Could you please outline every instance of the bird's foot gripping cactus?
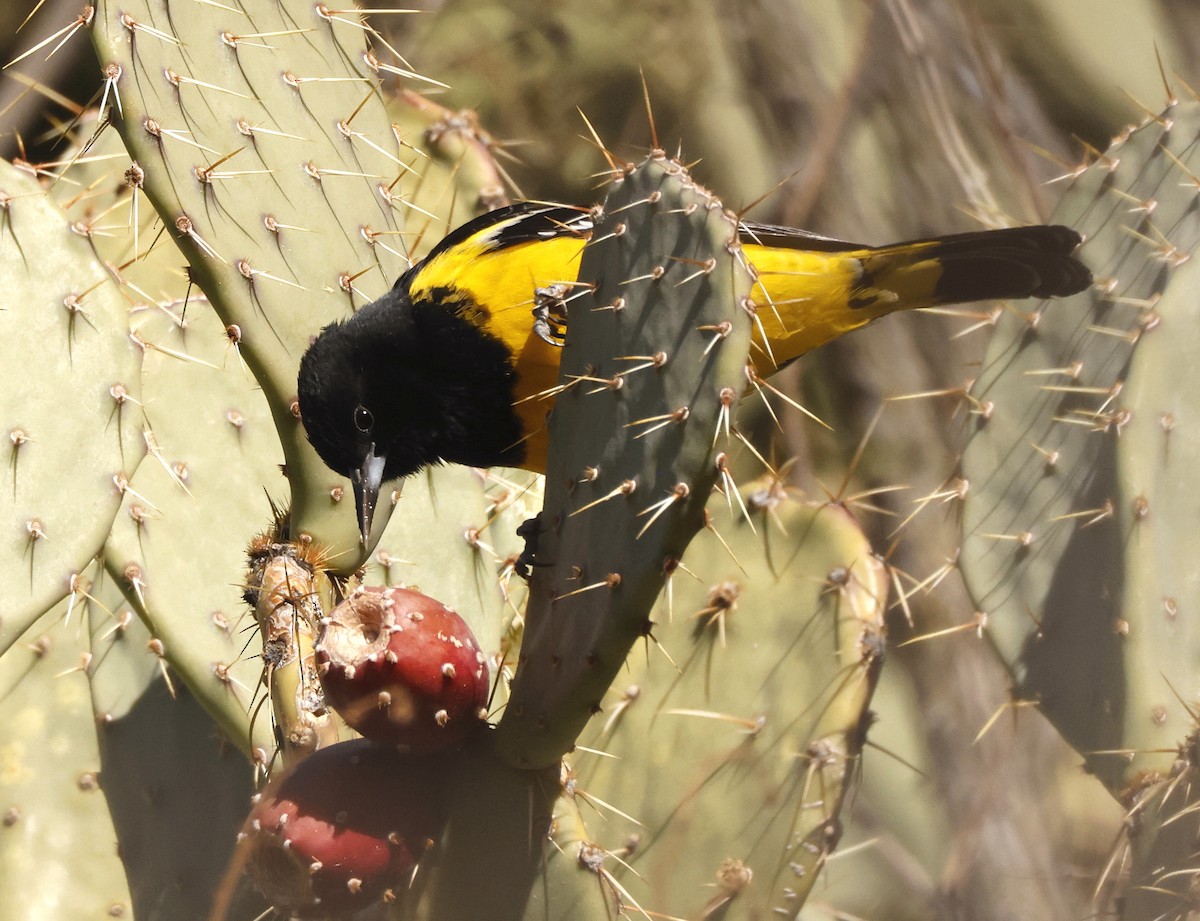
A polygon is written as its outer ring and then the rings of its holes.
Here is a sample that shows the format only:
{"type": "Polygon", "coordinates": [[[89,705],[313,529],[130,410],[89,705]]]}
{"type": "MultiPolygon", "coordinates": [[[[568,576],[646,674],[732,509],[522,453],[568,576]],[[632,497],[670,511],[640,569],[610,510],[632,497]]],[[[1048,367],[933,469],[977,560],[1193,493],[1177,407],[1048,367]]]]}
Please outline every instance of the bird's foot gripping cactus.
{"type": "Polygon", "coordinates": [[[986,410],[968,446],[963,570],[1001,654],[1013,671],[1017,695],[1035,702],[1128,810],[1132,859],[1124,904],[1129,918],[1173,917],[1189,899],[1188,848],[1178,844],[1197,835],[1197,682],[1200,675],[1200,632],[1189,613],[1200,607],[1200,594],[1187,551],[1198,513],[1192,481],[1199,457],[1190,426],[1200,419],[1191,380],[1197,348],[1200,218],[1195,206],[1200,101],[1171,101],[1164,111],[1123,132],[1106,151],[1075,172],[1058,215],[1086,235],[1081,254],[1098,278],[1094,290],[1047,309],[1004,317],[973,395],[986,410]]]}

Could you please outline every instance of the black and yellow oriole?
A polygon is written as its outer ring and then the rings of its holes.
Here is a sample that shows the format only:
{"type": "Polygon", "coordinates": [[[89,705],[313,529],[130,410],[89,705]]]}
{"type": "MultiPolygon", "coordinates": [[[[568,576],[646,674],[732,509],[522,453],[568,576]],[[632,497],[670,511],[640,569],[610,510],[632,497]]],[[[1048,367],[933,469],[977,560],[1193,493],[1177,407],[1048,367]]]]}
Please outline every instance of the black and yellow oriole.
{"type": "MultiPolygon", "coordinates": [[[[510,465],[543,471],[547,447],[545,417],[549,404],[534,397],[556,386],[566,315],[547,306],[562,302],[546,295],[573,283],[592,224],[590,212],[563,206],[521,203],[479,217],[448,234],[426,258],[404,273],[386,295],[322,331],[301,359],[298,398],[307,437],[328,466],[353,480],[360,528],[366,542],[380,484],[442,461],[478,466],[510,465]]],[[[739,227],[745,256],[758,274],[752,297],[758,303],[755,360],[763,376],[813,348],[897,310],[990,299],[1061,296],[1076,293],[1091,284],[1091,273],[1072,255],[1081,241],[1077,232],[1063,226],[1031,226],[973,232],[875,247],[840,241],[789,228],[746,223],[739,227]]]]}

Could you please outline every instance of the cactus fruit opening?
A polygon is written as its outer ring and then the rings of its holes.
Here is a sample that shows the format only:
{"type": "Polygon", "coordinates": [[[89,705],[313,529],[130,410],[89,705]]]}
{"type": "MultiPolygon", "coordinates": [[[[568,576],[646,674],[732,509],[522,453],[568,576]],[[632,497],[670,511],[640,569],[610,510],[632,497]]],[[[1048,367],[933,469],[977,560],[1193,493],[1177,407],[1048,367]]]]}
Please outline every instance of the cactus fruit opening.
{"type": "Polygon", "coordinates": [[[485,657],[469,627],[458,614],[436,600],[414,590],[394,588],[365,588],[356,592],[330,613],[315,646],[327,702],[356,730],[371,740],[400,746],[409,752],[430,752],[458,745],[482,725],[490,682],[485,657]]]}

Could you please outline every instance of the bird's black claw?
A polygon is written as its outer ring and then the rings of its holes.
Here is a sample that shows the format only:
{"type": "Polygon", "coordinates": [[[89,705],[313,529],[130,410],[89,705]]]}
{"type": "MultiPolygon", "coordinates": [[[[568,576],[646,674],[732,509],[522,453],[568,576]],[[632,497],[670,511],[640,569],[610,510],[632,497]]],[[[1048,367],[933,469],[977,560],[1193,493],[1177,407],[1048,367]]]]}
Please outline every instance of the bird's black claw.
{"type": "Polygon", "coordinates": [[[522,578],[529,581],[534,566],[539,565],[536,558],[541,529],[541,513],[531,518],[526,520],[516,528],[516,534],[524,540],[525,544],[524,548],[514,564],[514,571],[522,578]]]}

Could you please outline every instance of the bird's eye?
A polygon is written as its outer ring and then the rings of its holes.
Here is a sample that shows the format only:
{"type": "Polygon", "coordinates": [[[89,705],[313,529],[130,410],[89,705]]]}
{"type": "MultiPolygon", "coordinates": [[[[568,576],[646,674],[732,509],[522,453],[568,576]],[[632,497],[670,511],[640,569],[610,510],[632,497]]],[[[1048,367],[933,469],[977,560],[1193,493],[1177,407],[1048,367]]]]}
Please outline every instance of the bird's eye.
{"type": "Polygon", "coordinates": [[[374,423],[374,418],[372,413],[365,407],[360,404],[355,407],[353,419],[355,426],[359,432],[366,434],[370,433],[374,423]]]}

